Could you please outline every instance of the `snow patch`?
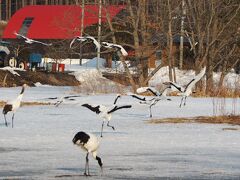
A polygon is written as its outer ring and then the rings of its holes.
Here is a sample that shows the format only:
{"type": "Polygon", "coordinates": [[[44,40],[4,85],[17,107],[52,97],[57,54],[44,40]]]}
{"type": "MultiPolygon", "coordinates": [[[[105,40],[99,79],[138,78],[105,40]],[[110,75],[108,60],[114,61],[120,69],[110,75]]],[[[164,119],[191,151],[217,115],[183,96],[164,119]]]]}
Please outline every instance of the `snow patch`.
{"type": "Polygon", "coordinates": [[[7,67],[0,68],[0,70],[8,71],[12,74],[14,75],[21,76],[14,70],[21,71],[26,71],[24,70],[23,69],[14,67],[6,66],[7,67]]]}
{"type": "Polygon", "coordinates": [[[41,84],[40,82],[36,82],[34,85],[36,86],[34,87],[51,87],[51,85],[45,84],[41,84]]]}

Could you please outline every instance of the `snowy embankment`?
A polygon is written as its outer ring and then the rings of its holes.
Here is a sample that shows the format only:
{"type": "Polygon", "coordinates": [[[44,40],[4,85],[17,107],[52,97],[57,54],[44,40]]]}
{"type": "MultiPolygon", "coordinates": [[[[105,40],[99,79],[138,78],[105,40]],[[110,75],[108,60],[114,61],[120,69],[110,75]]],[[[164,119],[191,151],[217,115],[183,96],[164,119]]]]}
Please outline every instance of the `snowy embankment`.
{"type": "MultiPolygon", "coordinates": [[[[169,71],[167,65],[166,67],[162,67],[151,79],[149,82],[150,87],[151,86],[155,86],[160,85],[164,82],[170,81],[169,80],[169,71]]],[[[177,68],[175,68],[177,82],[181,85],[185,85],[190,82],[190,81],[195,75],[195,71],[191,70],[180,70],[177,68]]],[[[232,71],[225,76],[224,82],[224,86],[230,88],[239,88],[240,76],[232,71]]],[[[219,82],[221,74],[221,72],[214,72],[213,75],[213,79],[215,84],[217,84],[219,82]]]]}
{"type": "MultiPolygon", "coordinates": [[[[112,68],[104,68],[106,61],[105,59],[100,58],[97,63],[97,58],[92,58],[94,59],[83,59],[82,62],[82,66],[79,65],[79,59],[66,59],[61,62],[65,64],[65,69],[68,71],[73,71],[76,78],[81,82],[86,82],[86,79],[91,79],[89,80],[95,83],[101,84],[103,83],[98,83],[99,79],[103,79],[103,78],[100,72],[106,72],[110,73],[123,72],[124,70],[123,66],[121,62],[113,62],[112,64],[112,68]],[[97,64],[100,64],[99,65],[99,71],[96,70],[97,64]]],[[[169,76],[168,67],[166,66],[164,67],[163,67],[153,76],[149,82],[149,86],[157,86],[162,85],[163,82],[165,82],[169,81],[169,76]]],[[[177,68],[175,68],[176,73],[177,83],[181,85],[186,85],[195,75],[195,71],[193,70],[180,70],[177,68]]],[[[224,82],[224,86],[232,89],[239,88],[240,76],[233,72],[229,72],[225,77],[224,82]]],[[[213,75],[213,79],[215,84],[218,84],[219,80],[220,80],[221,72],[214,72],[213,75]]],[[[130,64],[128,64],[131,73],[135,73],[136,71],[135,67],[130,67],[130,64]]],[[[111,84],[113,82],[111,81],[107,81],[111,84]]],[[[51,59],[48,59],[47,62],[51,61],[51,59]]]]}
{"type": "MultiPolygon", "coordinates": [[[[149,84],[149,86],[151,86],[155,87],[161,85],[165,82],[169,82],[169,76],[168,67],[166,66],[167,67],[163,67],[150,79],[149,84]]],[[[177,82],[181,85],[185,86],[184,85],[188,84],[195,75],[195,71],[193,70],[180,70],[176,67],[176,74],[177,82]]],[[[95,72],[94,72],[93,66],[91,70],[89,66],[88,68],[81,67],[85,70],[79,70],[81,68],[76,69],[76,65],[74,70],[79,72],[76,74],[76,78],[80,78],[77,80],[83,81],[84,77],[86,80],[88,76],[92,81],[95,77],[97,79],[101,76],[97,71],[95,72]],[[82,71],[83,74],[81,76],[81,71],[82,71]]],[[[239,74],[233,73],[235,72],[230,72],[225,76],[224,81],[224,86],[229,88],[231,89],[240,88],[239,86],[240,78],[239,74]]],[[[220,79],[221,73],[222,72],[214,72],[213,75],[213,79],[215,84],[217,85],[220,79]]],[[[112,69],[111,72],[109,69],[101,68],[101,71],[104,72],[104,71],[116,73],[116,69],[112,69]]],[[[119,66],[122,71],[122,67],[120,64],[119,66]]],[[[117,72],[121,72],[119,70],[119,68],[117,72]]]]}
{"type": "MultiPolygon", "coordinates": [[[[101,180],[112,179],[206,179],[238,179],[240,176],[239,167],[240,155],[240,135],[239,131],[224,131],[221,129],[233,126],[225,124],[218,125],[202,124],[164,124],[154,125],[145,123],[149,118],[148,107],[139,103],[128,96],[123,96],[118,103],[121,104],[130,104],[134,107],[130,109],[123,109],[114,113],[110,123],[115,126],[116,130],[114,132],[111,128],[105,127],[98,154],[103,159],[103,174],[101,175],[100,169],[96,161],[90,155],[90,172],[93,176],[86,179],[97,179],[101,180]]],[[[67,175],[82,175],[84,171],[86,153],[72,143],[72,139],[75,133],[79,131],[91,132],[99,136],[102,122],[96,114],[81,106],[82,103],[101,104],[111,106],[115,97],[115,94],[89,96],[83,95],[75,102],[68,104],[63,103],[57,108],[54,106],[25,106],[20,108],[15,115],[15,125],[14,129],[4,126],[4,120],[1,118],[0,127],[1,131],[0,146],[0,179],[78,179],[82,177],[71,177],[55,178],[56,176],[67,175]]],[[[207,115],[212,115],[213,104],[211,98],[189,98],[186,107],[179,108],[180,97],[173,97],[171,101],[161,101],[153,107],[153,118],[176,117],[183,117],[207,115]]],[[[46,99],[50,97],[67,95],[71,92],[71,87],[46,87],[43,86],[27,88],[22,101],[37,101],[46,99]]],[[[20,92],[21,88],[18,87],[14,88],[0,88],[1,100],[12,99],[20,92]]],[[[232,99],[226,99],[226,110],[231,112],[232,104],[232,99]]],[[[8,122],[11,123],[11,115],[7,115],[8,122]]],[[[237,100],[237,105],[239,108],[239,103],[237,100]]]]}

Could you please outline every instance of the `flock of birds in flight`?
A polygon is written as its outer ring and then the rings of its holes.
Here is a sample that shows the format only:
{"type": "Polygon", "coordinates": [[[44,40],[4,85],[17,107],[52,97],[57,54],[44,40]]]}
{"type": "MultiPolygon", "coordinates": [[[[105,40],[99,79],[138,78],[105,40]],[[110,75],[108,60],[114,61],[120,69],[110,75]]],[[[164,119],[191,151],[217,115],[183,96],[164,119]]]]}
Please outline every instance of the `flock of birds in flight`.
{"type": "MultiPolygon", "coordinates": [[[[180,86],[179,84],[172,82],[167,82],[163,84],[167,87],[162,91],[160,92],[153,87],[141,87],[137,89],[137,93],[151,92],[154,97],[149,98],[145,96],[141,96],[134,94],[130,94],[131,97],[138,100],[140,104],[145,104],[149,106],[150,117],[152,117],[152,112],[151,108],[155,105],[161,100],[171,100],[167,94],[171,91],[178,91],[178,95],[182,97],[179,107],[183,104],[185,107],[187,97],[194,93],[193,89],[196,83],[204,76],[206,71],[206,67],[204,67],[198,75],[193,78],[184,86],[180,86]]],[[[101,158],[97,155],[97,151],[99,147],[99,140],[96,135],[81,131],[76,134],[72,140],[73,143],[81,147],[85,151],[87,152],[86,156],[86,160],[85,169],[84,175],[88,176],[90,175],[89,168],[89,152],[93,157],[97,161],[101,169],[103,165],[101,158]]],[[[112,117],[112,113],[121,109],[131,108],[133,105],[117,105],[117,101],[122,96],[118,94],[116,97],[112,106],[108,107],[104,105],[94,105],[85,103],[81,106],[87,108],[98,115],[103,120],[101,128],[101,136],[102,138],[103,129],[105,122],[107,122],[107,126],[115,130],[115,127],[109,124],[112,117]]],[[[19,95],[15,100],[9,101],[4,105],[2,113],[3,113],[6,127],[8,125],[6,115],[10,112],[12,112],[12,129],[14,122],[14,116],[18,108],[20,107],[24,92],[27,86],[28,85],[24,84],[21,91],[19,95]]],[[[121,52],[123,56],[128,55],[126,51],[122,46],[115,44],[104,42],[100,45],[94,38],[90,36],[84,37],[78,37],[74,38],[70,44],[70,49],[73,43],[77,40],[83,42],[90,40],[92,42],[93,42],[98,49],[101,45],[107,48],[115,48],[121,52]]],[[[81,96],[75,95],[70,96],[66,96],[59,99],[56,97],[47,99],[56,100],[58,101],[53,104],[57,107],[65,101],[72,101],[81,96]]],[[[18,36],[20,36],[25,39],[27,43],[39,43],[43,44],[42,42],[36,41],[15,33],[18,36]]],[[[44,43],[44,45],[50,45],[48,44],[44,43]]]]}
{"type": "MultiPolygon", "coordinates": [[[[126,50],[120,45],[112,43],[107,42],[103,42],[99,43],[94,37],[90,36],[77,36],[72,40],[70,44],[70,48],[72,48],[74,43],[77,41],[83,42],[87,42],[94,43],[97,49],[100,49],[102,45],[102,47],[113,49],[112,48],[117,50],[120,51],[123,56],[127,56],[128,54],[126,50]]],[[[41,44],[47,46],[52,46],[52,43],[49,43],[49,44],[39,41],[31,39],[23,35],[16,32],[13,33],[16,35],[16,36],[24,39],[25,43],[31,44],[36,43],[41,44]]]]}

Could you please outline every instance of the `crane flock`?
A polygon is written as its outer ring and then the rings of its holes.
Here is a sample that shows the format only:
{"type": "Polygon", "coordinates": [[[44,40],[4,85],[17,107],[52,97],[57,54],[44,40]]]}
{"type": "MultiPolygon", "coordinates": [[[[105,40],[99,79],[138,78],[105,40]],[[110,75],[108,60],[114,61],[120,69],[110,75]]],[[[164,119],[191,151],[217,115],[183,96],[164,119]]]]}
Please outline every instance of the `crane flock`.
{"type": "MultiPolygon", "coordinates": [[[[150,118],[152,118],[152,107],[156,105],[159,101],[164,100],[172,101],[167,94],[173,91],[178,91],[178,95],[181,96],[181,102],[179,106],[182,107],[182,102],[185,107],[187,98],[194,92],[193,89],[196,83],[202,79],[206,71],[206,67],[204,67],[190,82],[185,85],[187,86],[182,86],[174,82],[166,82],[162,84],[166,85],[163,91],[159,91],[152,87],[141,87],[136,90],[137,94],[129,94],[129,96],[133,98],[138,100],[140,104],[148,105],[150,114],[150,118]],[[140,96],[138,94],[150,92],[154,97],[140,96]]],[[[89,154],[92,154],[93,158],[97,161],[102,171],[103,164],[102,160],[97,154],[100,143],[100,139],[96,135],[82,131],[77,132],[72,140],[72,142],[86,152],[86,159],[84,175],[86,176],[90,176],[89,167],[89,154]]],[[[104,124],[107,120],[107,126],[115,130],[115,127],[109,124],[113,113],[119,110],[132,108],[132,105],[121,105],[117,104],[118,100],[122,97],[118,93],[112,105],[108,106],[102,104],[94,105],[90,103],[85,103],[81,105],[81,106],[86,108],[95,113],[102,119],[102,124],[101,128],[100,137],[102,137],[104,124]]],[[[6,115],[10,112],[12,112],[12,129],[13,127],[14,115],[20,106],[22,101],[23,95],[27,86],[28,85],[24,84],[20,93],[15,100],[9,101],[4,105],[2,113],[3,113],[6,127],[8,125],[6,115]]],[[[116,44],[104,42],[98,43],[93,37],[89,36],[84,37],[78,36],[72,40],[70,44],[71,49],[75,41],[86,42],[91,42],[95,44],[96,48],[100,48],[102,46],[106,48],[112,48],[118,51],[120,51],[123,56],[128,56],[127,51],[121,46],[116,44]]],[[[70,96],[55,97],[47,98],[53,100],[58,100],[53,104],[57,107],[61,104],[66,101],[73,101],[82,96],[74,95],[68,95],[70,96]]],[[[25,37],[25,36],[15,33],[18,36],[24,38],[26,43],[38,43],[49,46],[51,44],[46,44],[39,41],[35,41],[25,37]]]]}

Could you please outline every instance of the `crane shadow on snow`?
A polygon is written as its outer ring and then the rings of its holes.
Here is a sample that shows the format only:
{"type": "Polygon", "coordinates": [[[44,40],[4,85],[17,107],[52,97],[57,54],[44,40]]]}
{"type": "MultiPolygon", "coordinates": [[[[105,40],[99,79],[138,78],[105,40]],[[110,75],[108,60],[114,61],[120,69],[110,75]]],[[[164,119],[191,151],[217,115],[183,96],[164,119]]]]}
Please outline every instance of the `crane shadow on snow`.
{"type": "MultiPolygon", "coordinates": [[[[5,123],[0,123],[0,127],[6,127],[5,123]]],[[[8,127],[11,123],[7,123],[8,127]]]]}
{"type": "Polygon", "coordinates": [[[93,174],[87,176],[83,174],[64,174],[62,175],[56,175],[55,178],[66,178],[70,177],[68,178],[77,177],[87,177],[98,176],[93,174]]]}
{"type": "MultiPolygon", "coordinates": [[[[77,177],[81,176],[85,177],[87,176],[83,174],[85,173],[80,174],[76,174],[75,173],[84,172],[84,169],[82,168],[57,168],[57,170],[68,171],[70,173],[74,173],[74,174],[66,174],[68,173],[64,174],[60,174],[55,176],[55,178],[62,178],[73,177],[77,177]]],[[[90,177],[93,176],[98,176],[95,174],[91,174],[90,177]]]]}
{"type": "MultiPolygon", "coordinates": [[[[125,135],[129,133],[125,132],[119,132],[116,130],[111,132],[110,131],[108,132],[103,132],[103,136],[105,133],[105,135],[109,134],[114,135],[114,134],[119,135],[125,135]]],[[[99,135],[100,137],[101,133],[102,132],[96,131],[94,131],[90,133],[94,134],[98,136],[99,135]]]]}

